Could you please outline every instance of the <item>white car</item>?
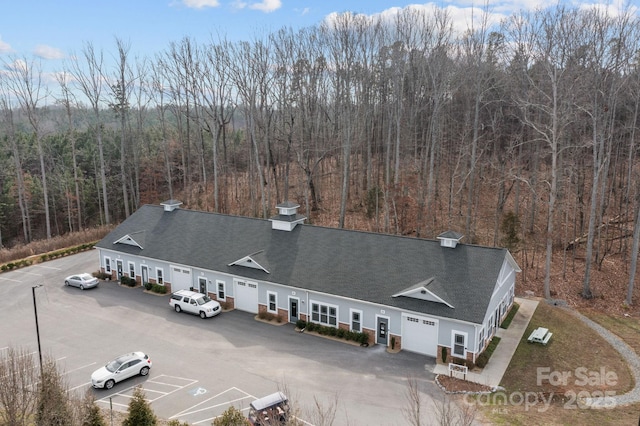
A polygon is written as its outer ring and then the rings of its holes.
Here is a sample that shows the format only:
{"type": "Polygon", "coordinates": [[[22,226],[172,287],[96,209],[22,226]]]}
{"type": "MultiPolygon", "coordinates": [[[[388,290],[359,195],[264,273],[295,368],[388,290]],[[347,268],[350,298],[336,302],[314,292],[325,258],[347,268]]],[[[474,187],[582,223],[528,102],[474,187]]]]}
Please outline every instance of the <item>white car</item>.
{"type": "Polygon", "coordinates": [[[71,286],[78,287],[82,290],[90,288],[97,287],[100,281],[95,277],[88,273],[80,273],[82,274],[72,275],[65,278],[65,286],[71,286]]]}
{"type": "Polygon", "coordinates": [[[171,295],[169,303],[177,313],[182,311],[198,315],[202,318],[212,317],[218,315],[222,310],[220,305],[217,301],[213,300],[208,296],[200,293],[184,290],[179,290],[171,295]]]}
{"type": "Polygon", "coordinates": [[[139,375],[144,376],[148,375],[152,364],[151,360],[148,355],[142,352],[132,352],[118,357],[99,369],[92,373],[91,378],[93,388],[100,388],[111,389],[117,383],[129,378],[139,375]]]}

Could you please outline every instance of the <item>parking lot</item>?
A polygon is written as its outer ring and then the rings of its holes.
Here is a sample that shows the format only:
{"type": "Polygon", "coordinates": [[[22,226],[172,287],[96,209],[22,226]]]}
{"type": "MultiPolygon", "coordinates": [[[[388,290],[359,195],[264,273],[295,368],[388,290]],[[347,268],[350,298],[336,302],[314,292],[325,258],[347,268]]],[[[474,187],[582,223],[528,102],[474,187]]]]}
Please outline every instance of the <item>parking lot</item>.
{"type": "Polygon", "coordinates": [[[396,425],[407,424],[402,411],[407,408],[407,378],[416,378],[427,404],[431,394],[440,394],[433,382],[433,359],[406,352],[392,354],[379,346],[363,348],[295,331],[292,323],[277,326],[256,321],[251,313],[230,311],[209,319],[175,312],[168,307],[168,295],[160,296],[146,293],[140,288],[125,288],[114,282],[102,282],[97,289],[83,290],[64,286],[64,277],[78,272],[92,272],[98,269],[97,252],[89,251],[84,253],[0,274],[0,321],[3,325],[0,348],[25,348],[38,354],[33,299],[35,293],[42,352],[57,361],[72,391],[82,393],[91,388],[90,374],[116,356],[136,350],[148,353],[154,363],[150,375],[119,383],[111,390],[92,390],[101,405],[125,412],[135,385],[141,385],[156,414],[163,419],[176,419],[193,424],[208,424],[231,405],[245,412],[252,400],[282,390],[287,394],[298,417],[308,424],[314,424],[316,400],[326,408],[338,400],[335,424],[364,425],[396,425]]]}

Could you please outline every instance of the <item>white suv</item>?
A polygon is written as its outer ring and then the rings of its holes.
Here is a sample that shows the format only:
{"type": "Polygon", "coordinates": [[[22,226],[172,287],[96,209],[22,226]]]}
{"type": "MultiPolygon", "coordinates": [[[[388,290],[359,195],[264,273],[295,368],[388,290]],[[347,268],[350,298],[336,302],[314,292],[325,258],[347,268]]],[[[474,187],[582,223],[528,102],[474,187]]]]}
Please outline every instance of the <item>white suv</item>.
{"type": "Polygon", "coordinates": [[[219,303],[213,300],[206,295],[192,291],[180,290],[171,295],[170,301],[170,305],[178,312],[184,311],[190,313],[199,315],[202,319],[218,315],[221,311],[221,307],[219,303]]]}

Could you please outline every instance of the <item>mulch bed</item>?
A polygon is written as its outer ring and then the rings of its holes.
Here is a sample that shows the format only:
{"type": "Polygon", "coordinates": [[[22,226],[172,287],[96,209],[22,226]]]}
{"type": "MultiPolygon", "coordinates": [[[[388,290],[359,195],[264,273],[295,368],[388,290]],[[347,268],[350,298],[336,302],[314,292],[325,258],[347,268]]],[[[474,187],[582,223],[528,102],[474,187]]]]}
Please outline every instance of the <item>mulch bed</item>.
{"type": "Polygon", "coordinates": [[[492,387],[444,375],[436,375],[436,381],[443,390],[448,393],[486,393],[495,391],[492,387]]]}

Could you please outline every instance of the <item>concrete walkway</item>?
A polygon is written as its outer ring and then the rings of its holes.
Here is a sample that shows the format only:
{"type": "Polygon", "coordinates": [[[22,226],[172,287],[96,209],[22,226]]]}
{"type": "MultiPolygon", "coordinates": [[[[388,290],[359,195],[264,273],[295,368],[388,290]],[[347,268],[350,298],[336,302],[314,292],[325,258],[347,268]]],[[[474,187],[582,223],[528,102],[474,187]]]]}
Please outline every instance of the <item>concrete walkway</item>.
{"type": "MultiPolygon", "coordinates": [[[[515,351],[529,323],[531,318],[537,307],[539,301],[530,299],[516,298],[515,300],[520,306],[508,329],[497,328],[496,336],[501,339],[496,351],[494,351],[485,368],[478,372],[469,372],[465,378],[469,381],[493,387],[498,387],[515,351]]],[[[435,374],[449,375],[448,364],[437,364],[432,372],[435,374]]]]}

